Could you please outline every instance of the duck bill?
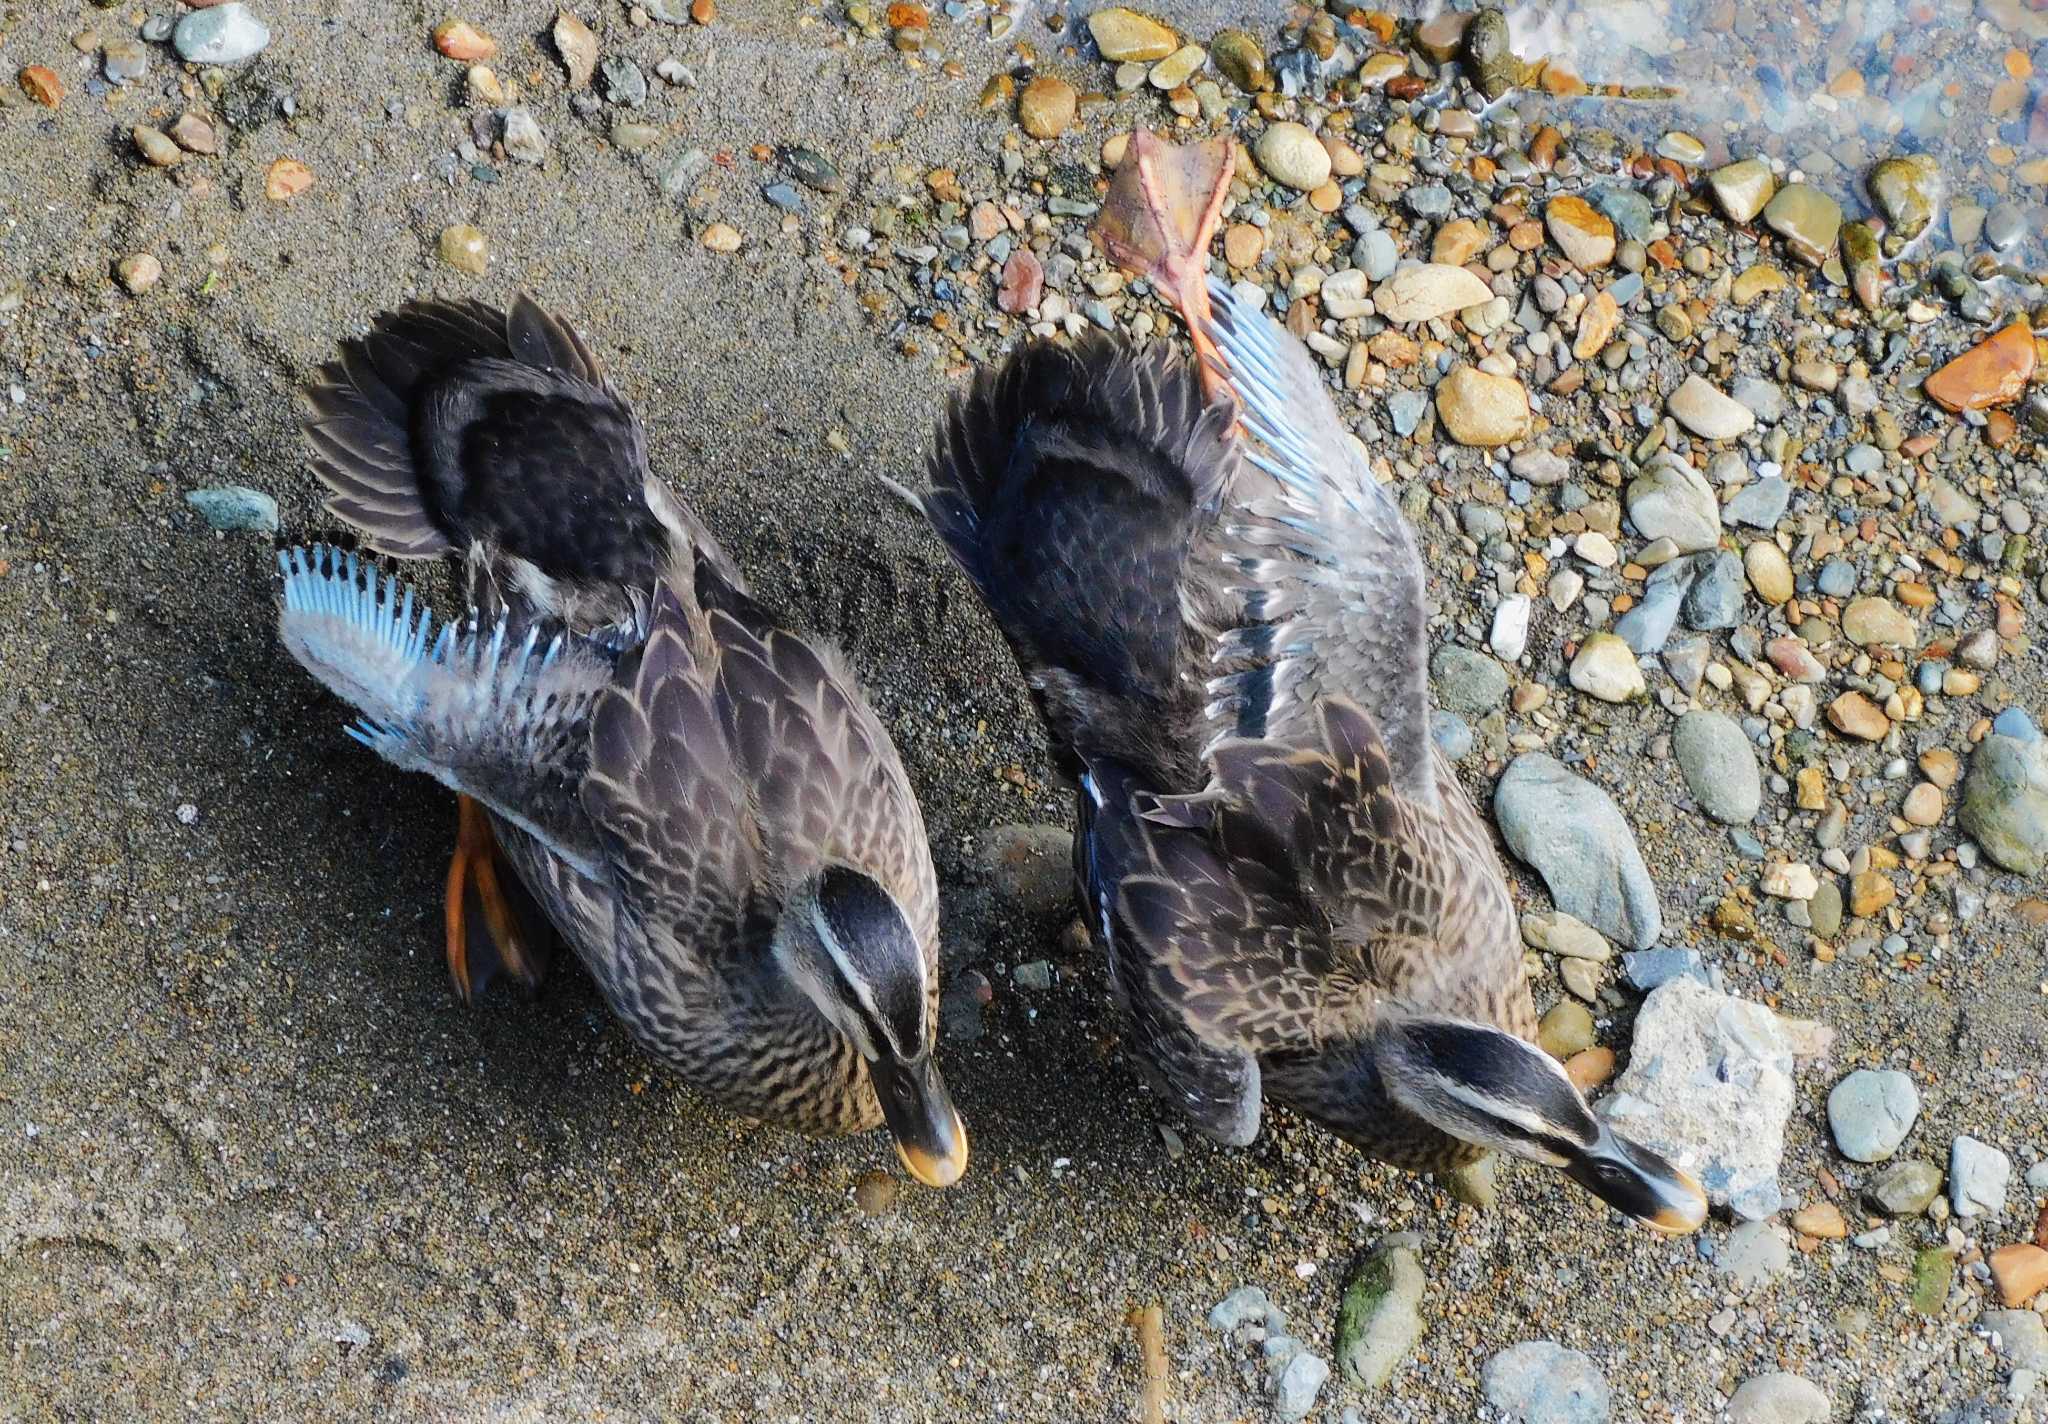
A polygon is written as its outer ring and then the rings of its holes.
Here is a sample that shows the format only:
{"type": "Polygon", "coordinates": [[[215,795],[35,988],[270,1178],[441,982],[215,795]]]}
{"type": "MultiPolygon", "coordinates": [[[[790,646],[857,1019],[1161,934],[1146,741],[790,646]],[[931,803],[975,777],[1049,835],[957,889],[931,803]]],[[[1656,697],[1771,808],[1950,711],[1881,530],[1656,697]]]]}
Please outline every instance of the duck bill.
{"type": "Polygon", "coordinates": [[[1706,1218],[1708,1203],[1703,1187],[1695,1178],[1654,1151],[1615,1134],[1602,1123],[1594,1143],[1565,1167],[1570,1177],[1624,1213],[1663,1233],[1682,1236],[1699,1228],[1706,1218]]]}
{"type": "Polygon", "coordinates": [[[869,1064],[888,1129],[905,1168],[917,1181],[934,1188],[948,1187],[959,1180],[968,1165],[967,1133],[930,1053],[913,1062],[885,1054],[869,1064]]]}

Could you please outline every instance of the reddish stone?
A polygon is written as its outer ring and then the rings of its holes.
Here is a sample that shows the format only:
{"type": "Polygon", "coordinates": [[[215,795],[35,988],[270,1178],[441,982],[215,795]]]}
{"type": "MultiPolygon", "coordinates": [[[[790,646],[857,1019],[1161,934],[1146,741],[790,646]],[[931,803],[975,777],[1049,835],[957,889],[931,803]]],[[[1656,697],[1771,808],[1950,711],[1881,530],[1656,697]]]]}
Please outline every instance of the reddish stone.
{"type": "Polygon", "coordinates": [[[1040,302],[1045,272],[1039,260],[1029,249],[1017,248],[1003,266],[1001,285],[997,299],[998,307],[1006,313],[1016,315],[1036,307],[1040,302]]]}
{"type": "Polygon", "coordinates": [[[2024,321],[2016,321],[1947,363],[1927,378],[1923,387],[1928,397],[1952,413],[2013,403],[2024,390],[2035,366],[2034,336],[2024,321]]]}

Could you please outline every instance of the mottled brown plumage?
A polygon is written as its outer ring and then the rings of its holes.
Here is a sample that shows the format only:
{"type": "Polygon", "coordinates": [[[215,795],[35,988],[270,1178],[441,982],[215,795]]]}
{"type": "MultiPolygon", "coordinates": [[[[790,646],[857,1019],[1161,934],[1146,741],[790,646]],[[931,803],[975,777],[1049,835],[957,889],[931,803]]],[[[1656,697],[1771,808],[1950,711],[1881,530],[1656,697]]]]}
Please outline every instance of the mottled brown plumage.
{"type": "Polygon", "coordinates": [[[1228,183],[1228,153],[1175,151],[1140,132],[1105,204],[1113,252],[1175,299],[1191,324],[1213,404],[1177,360],[1094,339],[1069,352],[1033,343],[975,381],[942,421],[922,507],[1005,631],[1037,698],[1060,763],[1078,781],[1077,885],[1154,1079],[1213,1137],[1240,1143],[1255,1133],[1260,1093],[1307,1113],[1367,1153],[1416,1170],[1456,1167],[1495,1147],[1555,1165],[1631,1213],[1667,1229],[1691,1229],[1705,1209],[1696,1184],[1658,1157],[1613,1136],[1539,1048],[1512,902],[1487,830],[1429,736],[1423,567],[1411,531],[1343,428],[1306,351],[1228,287],[1200,287],[1200,262],[1218,204],[1181,176],[1228,183]]]}
{"type": "Polygon", "coordinates": [[[791,630],[748,590],[735,564],[649,469],[643,429],[574,332],[522,297],[508,315],[474,304],[417,304],[379,319],[367,337],[346,343],[308,393],[308,431],[332,509],[388,555],[461,559],[474,608],[436,640],[394,579],[326,549],[287,556],[282,636],[299,661],[364,714],[356,735],[397,765],[426,772],[482,804],[504,857],[593,977],[623,1024],[650,1053],[725,1108],[812,1133],[850,1133],[888,1122],[914,1172],[943,1186],[965,1165],[965,1141],[931,1060],[938,999],[938,898],[922,817],[895,749],[848,669],[830,649],[791,630]]]}

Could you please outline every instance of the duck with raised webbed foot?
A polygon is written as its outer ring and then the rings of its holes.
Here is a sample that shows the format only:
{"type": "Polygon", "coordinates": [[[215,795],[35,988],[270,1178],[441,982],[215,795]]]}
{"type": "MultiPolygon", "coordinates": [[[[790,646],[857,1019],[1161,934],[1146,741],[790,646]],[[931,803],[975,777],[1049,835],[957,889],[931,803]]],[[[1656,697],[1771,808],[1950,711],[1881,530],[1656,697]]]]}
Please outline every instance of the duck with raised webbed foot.
{"type": "Polygon", "coordinates": [[[380,317],[363,339],[347,341],[308,392],[307,432],[333,511],[382,555],[459,561],[471,606],[466,619],[439,626],[410,590],[363,558],[322,546],[285,553],[281,638],[297,660],[361,714],[350,733],[398,767],[429,773],[458,793],[460,830],[447,881],[444,930],[450,974],[467,1000],[499,973],[531,987],[545,974],[550,928],[569,944],[623,1024],[649,1053],[727,1109],[814,1134],[852,1133],[885,1123],[914,1177],[944,1187],[965,1170],[968,1142],[933,1058],[938,998],[938,894],[922,817],[894,746],[842,660],[792,629],[755,595],[707,529],[650,471],[642,426],[571,329],[522,296],[506,314],[476,303],[420,302],[380,317]]]}
{"type": "Polygon", "coordinates": [[[975,379],[942,420],[920,507],[987,603],[1030,683],[1061,768],[1077,785],[1076,885],[1150,1077],[1209,1136],[1241,1144],[1256,1134],[1262,1095],[1302,1112],[1370,1155],[1413,1170],[1453,1171],[1496,1149],[1556,1167],[1627,1214],[1666,1231],[1691,1231],[1704,1219],[1705,1195],[1684,1170],[1610,1130],[1540,1047],[1513,904],[1487,828],[1429,735],[1424,571],[1412,533],[1347,434],[1307,352],[1263,312],[1206,276],[1206,251],[1232,171],[1227,143],[1174,148],[1141,131],[1133,136],[1097,225],[1112,258],[1150,280],[1186,321],[1198,362],[1101,336],[1070,346],[1034,341],[975,379]]]}

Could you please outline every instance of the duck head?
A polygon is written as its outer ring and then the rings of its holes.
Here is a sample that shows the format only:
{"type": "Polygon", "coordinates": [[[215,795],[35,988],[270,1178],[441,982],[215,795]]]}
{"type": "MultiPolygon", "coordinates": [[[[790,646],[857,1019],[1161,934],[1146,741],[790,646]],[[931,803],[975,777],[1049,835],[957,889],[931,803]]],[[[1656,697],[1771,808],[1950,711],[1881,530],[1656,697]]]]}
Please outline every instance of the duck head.
{"type": "Polygon", "coordinates": [[[899,1157],[914,1178],[934,1188],[952,1185],[963,1173],[969,1160],[966,1132],[935,1063],[929,972],[922,949],[899,903],[876,879],[845,866],[830,866],[803,886],[789,901],[774,940],[774,955],[783,972],[800,988],[821,1015],[853,1044],[864,1060],[899,1157]]]}
{"type": "Polygon", "coordinates": [[[1459,1019],[1388,1013],[1373,1030],[1374,1058],[1390,1096],[1405,1109],[1458,1139],[1560,1168],[1577,1183],[1623,1212],[1660,1231],[1679,1235],[1699,1228],[1708,1204],[1699,1182],[1663,1156],[1616,1133],[1592,1113],[1558,1063],[1541,1049],[1497,1028],[1459,1019]]]}

